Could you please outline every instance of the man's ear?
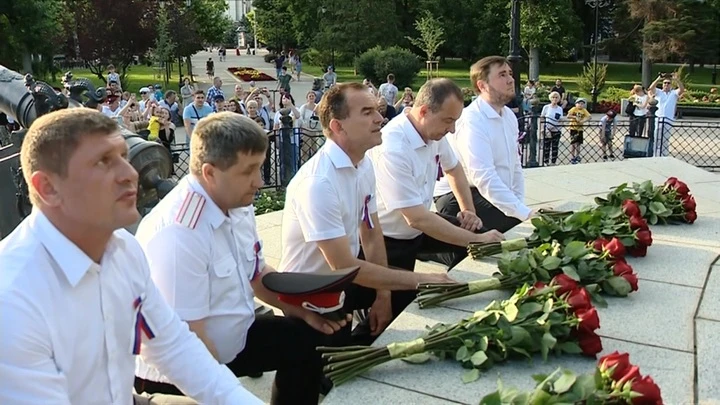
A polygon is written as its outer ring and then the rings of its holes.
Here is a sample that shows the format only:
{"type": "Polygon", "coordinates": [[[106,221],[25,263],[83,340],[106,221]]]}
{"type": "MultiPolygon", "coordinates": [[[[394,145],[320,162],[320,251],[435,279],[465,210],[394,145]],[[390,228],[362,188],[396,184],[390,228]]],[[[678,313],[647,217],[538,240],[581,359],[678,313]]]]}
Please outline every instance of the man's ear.
{"type": "Polygon", "coordinates": [[[62,199],[53,181],[53,177],[48,173],[41,171],[35,171],[30,178],[30,185],[29,185],[43,202],[45,204],[51,207],[55,207],[61,204],[62,199]]]}
{"type": "Polygon", "coordinates": [[[426,104],[424,105],[422,105],[419,110],[420,117],[423,118],[427,115],[429,110],[429,106],[426,104]]]}
{"type": "Polygon", "coordinates": [[[203,178],[208,184],[212,184],[214,185],[216,181],[217,168],[211,164],[207,163],[204,163],[201,168],[201,174],[203,178]]]}
{"type": "Polygon", "coordinates": [[[335,133],[339,133],[343,131],[342,123],[339,120],[335,119],[331,119],[329,126],[332,132],[335,133]]]}

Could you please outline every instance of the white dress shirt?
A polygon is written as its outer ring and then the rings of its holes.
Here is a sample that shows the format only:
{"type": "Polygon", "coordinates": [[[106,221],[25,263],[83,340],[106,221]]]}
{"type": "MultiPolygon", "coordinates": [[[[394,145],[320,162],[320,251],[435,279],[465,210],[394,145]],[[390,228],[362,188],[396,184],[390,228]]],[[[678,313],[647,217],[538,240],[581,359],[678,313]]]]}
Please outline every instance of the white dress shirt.
{"type": "Polygon", "coordinates": [[[399,114],[382,129],[382,144],[368,151],[376,176],[378,214],[384,236],[399,239],[412,239],[423,233],[419,230],[410,227],[401,213],[401,209],[421,205],[430,211],[435,183],[443,176],[443,170],[450,170],[457,166],[458,160],[450,148],[447,139],[443,138],[439,141],[430,141],[426,144],[406,114],[399,114]]]}
{"type": "Polygon", "coordinates": [[[300,168],[288,185],[282,223],[282,259],[279,267],[280,271],[309,273],[332,270],[315,242],[347,236],[352,254],[357,257],[360,249],[359,226],[363,221],[374,227],[370,215],[377,212],[374,171],[369,159],[365,158],[355,167],[349,157],[336,143],[328,139],[316,154],[300,168]]]}
{"type": "MultiPolygon", "coordinates": [[[[450,145],[465,170],[470,184],[476,187],[481,195],[507,216],[526,220],[532,211],[524,203],[524,179],[517,149],[518,126],[516,117],[508,107],[504,107],[501,116],[486,102],[479,97],[463,110],[463,114],[456,123],[456,133],[446,135],[450,145]]],[[[435,186],[435,197],[451,192],[447,178],[443,177],[435,186]]]]}
{"type": "Polygon", "coordinates": [[[658,107],[656,114],[657,117],[663,117],[667,120],[674,120],[678,99],[679,101],[679,90],[677,89],[672,90],[666,93],[666,92],[660,89],[656,89],[654,98],[658,101],[657,107],[658,107]]]}
{"type": "Polygon", "coordinates": [[[153,284],[142,248],[126,230],[117,230],[108,244],[100,264],[95,263],[74,244],[58,231],[42,213],[36,210],[0,243],[0,313],[4,327],[0,331],[0,404],[40,404],[133,405],[132,389],[134,382],[135,353],[139,351],[144,360],[158,368],[187,394],[204,404],[258,403],[257,399],[240,386],[235,376],[226,368],[215,361],[201,342],[166,304],[153,284]]]}
{"type": "MultiPolygon", "coordinates": [[[[162,296],[184,321],[205,320],[207,335],[216,347],[219,361],[224,364],[231,362],[245,347],[247,332],[254,320],[254,294],[250,282],[265,266],[260,239],[257,234],[253,206],[231,209],[227,217],[192,175],[187,175],[141,222],[135,235],[148,257],[151,276],[162,296]]],[[[138,358],[136,372],[138,377],[154,381],[168,382],[167,378],[138,358]]]]}

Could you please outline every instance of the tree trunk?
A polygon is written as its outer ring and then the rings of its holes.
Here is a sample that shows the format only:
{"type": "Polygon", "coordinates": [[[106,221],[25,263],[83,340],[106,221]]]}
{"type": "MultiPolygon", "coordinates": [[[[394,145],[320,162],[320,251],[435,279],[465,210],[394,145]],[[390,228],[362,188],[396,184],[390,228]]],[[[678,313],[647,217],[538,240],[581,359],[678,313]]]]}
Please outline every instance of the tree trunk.
{"type": "Polygon", "coordinates": [[[186,59],[187,76],[191,81],[192,83],[193,79],[193,73],[191,60],[191,56],[187,56],[186,59]]]}
{"type": "Polygon", "coordinates": [[[643,87],[647,88],[651,84],[652,80],[652,63],[643,48],[642,55],[642,83],[643,87]]]}
{"type": "Polygon", "coordinates": [[[22,57],[23,72],[21,72],[25,74],[29,73],[31,74],[33,73],[32,68],[32,56],[29,51],[26,50],[23,54],[22,57]]]}
{"type": "Polygon", "coordinates": [[[531,47],[529,51],[529,76],[528,76],[530,80],[538,80],[540,72],[540,66],[539,49],[536,47],[531,47]]]}

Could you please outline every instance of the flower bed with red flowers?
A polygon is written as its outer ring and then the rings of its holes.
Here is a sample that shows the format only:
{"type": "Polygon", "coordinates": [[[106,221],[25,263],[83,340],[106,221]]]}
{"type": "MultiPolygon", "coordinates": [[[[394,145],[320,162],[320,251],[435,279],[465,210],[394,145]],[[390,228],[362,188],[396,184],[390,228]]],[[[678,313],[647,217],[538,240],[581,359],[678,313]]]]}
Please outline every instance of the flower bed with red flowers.
{"type": "Polygon", "coordinates": [[[620,114],[621,110],[621,106],[620,103],[609,101],[604,101],[606,100],[598,102],[598,103],[595,109],[597,113],[605,113],[610,110],[613,110],[616,114],[620,114]]]}
{"type": "Polygon", "coordinates": [[[258,70],[253,68],[243,67],[231,67],[226,69],[236,77],[237,77],[244,81],[248,82],[255,81],[276,81],[276,79],[267,74],[263,73],[258,70]]]}

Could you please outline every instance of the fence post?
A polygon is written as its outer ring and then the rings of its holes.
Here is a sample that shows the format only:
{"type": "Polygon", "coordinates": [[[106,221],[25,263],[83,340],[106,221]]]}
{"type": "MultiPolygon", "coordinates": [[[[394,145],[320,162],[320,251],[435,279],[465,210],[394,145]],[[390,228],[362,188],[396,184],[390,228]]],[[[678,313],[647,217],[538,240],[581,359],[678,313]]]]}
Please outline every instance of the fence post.
{"type": "Polygon", "coordinates": [[[539,165],[537,160],[538,144],[539,116],[541,109],[539,102],[535,97],[531,102],[532,107],[531,110],[532,115],[528,118],[530,119],[530,124],[528,129],[530,138],[529,141],[529,158],[528,167],[538,167],[539,165]]]}
{"type": "Polygon", "coordinates": [[[646,115],[647,124],[648,144],[648,149],[647,157],[654,157],[655,144],[656,120],[656,113],[658,109],[657,105],[658,101],[655,99],[650,99],[649,104],[648,112],[646,115]]]}
{"type": "Polygon", "coordinates": [[[280,149],[281,183],[285,188],[289,183],[294,174],[293,165],[293,145],[291,144],[291,140],[294,135],[292,126],[293,120],[292,116],[290,114],[291,110],[287,108],[284,108],[279,111],[281,116],[280,117],[281,127],[279,132],[280,140],[280,149]]]}

